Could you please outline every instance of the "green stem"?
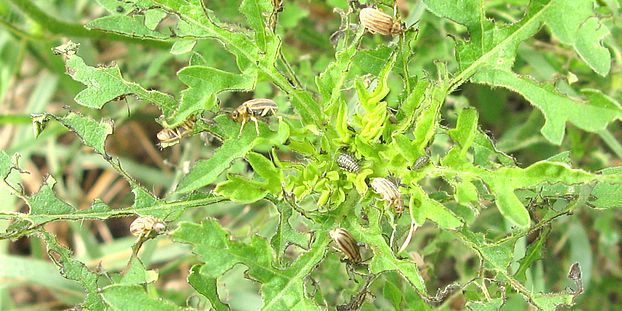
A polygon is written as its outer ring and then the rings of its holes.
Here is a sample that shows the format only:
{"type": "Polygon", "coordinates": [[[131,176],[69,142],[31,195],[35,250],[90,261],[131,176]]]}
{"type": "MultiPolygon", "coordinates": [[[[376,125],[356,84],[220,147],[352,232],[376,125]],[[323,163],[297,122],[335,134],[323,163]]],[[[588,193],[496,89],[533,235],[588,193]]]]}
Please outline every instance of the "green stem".
{"type": "Polygon", "coordinates": [[[1,17],[0,18],[0,27],[6,28],[7,30],[15,36],[19,38],[27,39],[32,40],[40,40],[44,39],[43,37],[32,34],[22,30],[15,26],[5,19],[1,17]]]}
{"type": "Polygon", "coordinates": [[[609,130],[605,129],[604,129],[597,132],[598,134],[608,146],[617,156],[617,157],[622,159],[622,146],[618,140],[613,136],[609,130]]]}
{"type": "Polygon", "coordinates": [[[279,58],[281,61],[283,66],[286,70],[286,71],[289,76],[288,78],[291,80],[294,85],[294,87],[299,89],[303,89],[301,82],[298,79],[296,75],[288,61],[285,57],[282,50],[282,45],[279,49],[279,58]]]}
{"type": "Polygon", "coordinates": [[[405,39],[405,35],[401,33],[399,40],[399,48],[402,58],[402,67],[404,73],[404,77],[403,81],[405,86],[406,94],[410,94],[411,92],[410,77],[409,73],[408,66],[409,57],[407,57],[406,52],[408,49],[408,43],[405,39]]]}
{"type": "MultiPolygon", "coordinates": [[[[178,201],[167,203],[160,203],[139,209],[131,208],[104,210],[106,211],[92,210],[85,210],[72,213],[51,215],[36,215],[32,216],[28,213],[16,212],[0,212],[0,219],[13,220],[22,220],[33,221],[31,217],[36,217],[38,220],[35,225],[21,231],[11,233],[0,237],[0,239],[15,238],[31,233],[39,227],[47,223],[55,221],[69,221],[73,220],[78,221],[98,219],[105,219],[135,215],[142,213],[158,211],[170,211],[176,209],[184,209],[202,207],[219,203],[227,200],[221,197],[209,197],[178,201]]],[[[26,197],[16,192],[14,194],[26,202],[28,202],[26,197]]]]}
{"type": "Polygon", "coordinates": [[[161,40],[151,39],[135,38],[118,34],[95,29],[88,29],[79,24],[68,23],[54,18],[48,15],[32,2],[28,0],[7,0],[14,6],[35,22],[51,33],[57,35],[95,39],[114,41],[119,41],[144,45],[161,48],[169,48],[171,43],[161,40]]]}
{"type": "Polygon", "coordinates": [[[3,124],[28,124],[32,123],[32,117],[29,115],[12,115],[8,114],[6,115],[0,115],[0,125],[3,124]]]}

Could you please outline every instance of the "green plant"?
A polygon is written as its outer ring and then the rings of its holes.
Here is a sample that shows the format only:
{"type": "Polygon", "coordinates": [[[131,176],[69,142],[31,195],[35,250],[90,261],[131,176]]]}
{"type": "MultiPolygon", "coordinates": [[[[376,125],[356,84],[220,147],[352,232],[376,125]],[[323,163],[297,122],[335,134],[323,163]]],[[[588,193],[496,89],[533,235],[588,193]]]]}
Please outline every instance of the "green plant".
{"type": "MultiPolygon", "coordinates": [[[[69,76],[82,84],[70,109],[32,117],[38,135],[49,137],[68,129],[128,183],[134,198],[131,206],[113,209],[97,198],[86,208],[77,209],[54,190],[59,177],[52,173],[37,192],[27,195],[16,177],[25,172],[16,153],[1,151],[0,172],[9,190],[28,205],[28,211],[0,211],[0,218],[10,221],[3,239],[31,236],[45,240],[47,253],[66,279],[77,281],[85,295],[81,305],[88,309],[180,309],[184,306],[227,310],[220,283],[238,263],[246,267],[245,277],[257,283],[264,310],[300,310],[334,307],[343,310],[386,308],[448,308],[455,303],[473,310],[523,307],[525,302],[538,309],[551,310],[576,303],[591,270],[579,244],[573,244],[570,256],[546,268],[551,278],[542,275],[544,253],[559,224],[581,242],[587,234],[574,214],[586,214],[601,208],[611,223],[621,202],[622,171],[606,159],[622,156],[622,149],[608,126],[622,118],[616,72],[609,78],[612,51],[619,67],[621,53],[615,40],[618,5],[609,0],[458,1],[426,0],[416,3],[402,20],[409,27],[389,38],[369,34],[358,23],[359,2],[327,1],[337,7],[331,21],[318,22],[319,35],[313,33],[294,3],[286,3],[282,13],[277,0],[243,0],[238,7],[243,19],[231,10],[239,5],[193,0],[97,1],[109,14],[89,21],[85,28],[56,23],[30,1],[9,0],[10,5],[39,22],[52,21],[49,31],[72,36],[124,41],[165,48],[188,63],[176,72],[177,81],[144,81],[159,90],[132,81],[118,65],[96,66],[84,60],[80,46],[70,41],[53,49],[69,76]],[[139,236],[126,265],[107,272],[89,268],[43,226],[48,223],[111,219],[130,215],[153,216],[167,223],[167,235],[175,244],[190,246],[182,258],[192,266],[186,280],[196,293],[191,300],[156,286],[159,274],[139,259],[138,252],[152,236],[139,236]],[[193,117],[192,138],[183,137],[175,147],[185,155],[175,165],[176,172],[158,195],[128,169],[123,160],[105,145],[115,126],[129,119],[118,99],[134,114],[157,106],[161,127],[174,129],[193,117]],[[271,98],[279,105],[276,116],[259,120],[259,134],[251,124],[242,130],[227,114],[250,96],[271,98]],[[215,218],[201,219],[205,209],[233,209],[246,204],[256,210],[248,226],[224,226],[215,218]],[[330,230],[345,228],[361,245],[361,264],[338,259],[343,255],[332,249],[330,230]],[[401,213],[370,187],[370,179],[385,177],[398,185],[406,209],[401,213]],[[578,169],[576,161],[591,157],[586,133],[596,133],[616,155],[578,169]],[[509,94],[518,94],[537,109],[505,114],[498,108],[509,94]],[[344,171],[335,160],[345,152],[360,160],[359,172],[344,171]],[[282,39],[294,34],[309,37],[309,57],[298,56],[305,50],[282,39]],[[482,120],[508,130],[497,143],[481,128],[482,120]],[[197,138],[201,132],[216,138],[222,144],[208,153],[197,138]],[[521,165],[503,150],[517,152],[531,165],[521,165]],[[184,170],[184,160],[203,157],[184,170]],[[455,271],[446,283],[445,269],[455,271]],[[504,8],[505,1],[520,9],[504,8]],[[332,37],[327,29],[339,27],[332,37]]],[[[377,0],[379,8],[389,13],[393,2],[377,0]]],[[[11,26],[16,37],[27,37],[19,27],[11,26]]],[[[608,223],[598,230],[620,228],[608,223]]]]}

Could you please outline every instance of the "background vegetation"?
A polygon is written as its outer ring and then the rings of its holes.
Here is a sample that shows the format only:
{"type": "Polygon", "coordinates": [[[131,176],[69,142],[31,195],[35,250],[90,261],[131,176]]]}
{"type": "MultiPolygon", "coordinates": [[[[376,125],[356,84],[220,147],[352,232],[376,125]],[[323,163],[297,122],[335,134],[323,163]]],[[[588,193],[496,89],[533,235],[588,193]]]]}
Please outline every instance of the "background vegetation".
{"type": "Polygon", "coordinates": [[[622,106],[620,2],[612,0],[467,0],[461,1],[427,0],[397,1],[398,12],[393,12],[393,1],[282,1],[254,1],[146,0],[48,1],[12,0],[0,2],[0,172],[0,310],[40,310],[69,308],[135,310],[214,309],[218,310],[395,309],[547,310],[574,305],[579,310],[617,310],[622,304],[620,241],[622,194],[622,106]],[[359,9],[372,5],[403,22],[408,30],[393,36],[366,33],[359,23],[359,9]],[[228,117],[231,111],[251,98],[271,98],[279,105],[276,116],[261,118],[257,134],[252,121],[243,128],[228,117]],[[406,209],[401,215],[368,186],[371,178],[390,177],[399,182],[406,209]],[[359,243],[363,263],[347,262],[328,232],[339,227],[346,228],[359,243]],[[138,216],[154,216],[167,224],[164,234],[132,237],[128,226],[138,216]],[[164,128],[177,128],[191,117],[197,118],[189,134],[175,144],[159,150],[156,134],[164,128]],[[339,168],[335,159],[345,151],[360,160],[361,170],[355,174],[339,168]]]}

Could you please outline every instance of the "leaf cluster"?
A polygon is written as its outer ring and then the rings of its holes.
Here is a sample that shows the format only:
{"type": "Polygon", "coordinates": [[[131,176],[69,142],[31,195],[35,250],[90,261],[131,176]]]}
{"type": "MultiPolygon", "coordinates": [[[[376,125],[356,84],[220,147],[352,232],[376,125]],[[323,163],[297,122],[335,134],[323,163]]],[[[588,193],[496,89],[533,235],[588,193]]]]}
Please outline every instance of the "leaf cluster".
{"type": "MultiPolygon", "coordinates": [[[[77,282],[85,294],[80,306],[90,310],[212,308],[218,310],[235,309],[241,303],[228,299],[223,284],[237,267],[243,266],[245,278],[253,281],[252,294],[261,297],[261,310],[450,308],[489,310],[526,305],[546,311],[576,304],[591,279],[592,257],[581,255],[591,249],[580,215],[604,214],[599,234],[612,236],[616,211],[621,206],[622,170],[606,160],[588,166],[576,160],[592,156],[584,135],[599,136],[608,151],[599,158],[620,158],[622,150],[614,134],[622,115],[617,80],[620,50],[616,43],[618,6],[612,1],[560,0],[505,1],[464,0],[460,1],[424,0],[405,8],[386,1],[328,1],[322,8],[335,7],[329,18],[314,26],[305,3],[261,0],[243,0],[237,5],[196,0],[97,0],[108,14],[91,20],[68,36],[123,41],[167,50],[154,53],[164,60],[181,59],[180,70],[150,67],[165,77],[117,64],[99,66],[90,61],[84,47],[70,41],[53,49],[72,83],[75,104],[57,112],[35,111],[32,120],[38,140],[55,131],[71,131],[107,168],[124,179],[134,198],[121,208],[112,208],[99,198],[80,208],[63,196],[54,173],[45,179],[38,191],[27,193],[18,180],[25,170],[15,149],[0,152],[0,173],[7,191],[27,205],[27,211],[0,210],[0,218],[8,223],[0,238],[38,237],[45,242],[47,254],[64,278],[77,282]],[[183,262],[193,294],[172,294],[160,286],[161,275],[145,262],[143,250],[154,235],[140,236],[125,247],[132,250],[126,265],[104,271],[87,266],[43,226],[53,223],[109,220],[132,215],[153,216],[167,223],[168,230],[155,240],[169,240],[185,252],[176,258],[183,262]],[[119,112],[119,102],[125,102],[130,113],[150,112],[159,129],[179,133],[181,127],[191,124],[191,134],[181,136],[163,154],[172,149],[192,160],[180,160],[165,191],[158,193],[109,145],[115,131],[128,119],[119,112]],[[388,37],[370,33],[358,20],[359,9],[374,5],[405,24],[405,32],[388,37]],[[229,113],[250,98],[272,98],[278,105],[276,116],[251,116],[258,128],[234,122],[229,113]],[[337,227],[350,232],[365,260],[348,262],[328,233],[337,227]],[[543,266],[556,235],[567,229],[571,255],[552,266],[543,266]],[[402,213],[370,184],[374,178],[386,178],[394,184],[406,208],[402,213]],[[341,154],[351,155],[361,167],[358,171],[343,170],[336,161],[341,154]],[[521,109],[511,113],[500,99],[520,101],[521,109]],[[201,217],[204,210],[225,210],[224,217],[201,217]],[[498,127],[494,134],[483,129],[492,124],[498,127]],[[564,291],[559,284],[572,284],[572,290],[564,291]],[[593,81],[612,80],[609,86],[593,81]]],[[[48,18],[35,4],[10,0],[12,6],[39,23],[48,18]]],[[[73,28],[51,18],[51,33],[73,28]]],[[[24,35],[19,28],[10,26],[15,37],[24,35]]]]}

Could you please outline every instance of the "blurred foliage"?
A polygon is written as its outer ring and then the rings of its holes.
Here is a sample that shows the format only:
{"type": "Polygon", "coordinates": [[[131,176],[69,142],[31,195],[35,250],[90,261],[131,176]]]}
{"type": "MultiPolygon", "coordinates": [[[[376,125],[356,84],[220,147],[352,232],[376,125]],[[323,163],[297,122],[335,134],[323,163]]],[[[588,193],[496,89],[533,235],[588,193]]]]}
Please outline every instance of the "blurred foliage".
{"type": "Polygon", "coordinates": [[[620,246],[622,191],[622,69],[620,3],[612,0],[505,0],[322,1],[82,0],[60,1],[10,0],[0,2],[0,176],[0,280],[0,309],[172,310],[176,309],[255,310],[373,310],[430,309],[509,310],[573,308],[584,310],[616,310],[622,307],[620,246]],[[358,19],[360,10],[374,6],[378,15],[401,24],[405,30],[391,36],[369,33],[358,19]],[[130,222],[151,215],[167,226],[165,232],[130,235],[130,222]],[[277,107],[274,115],[258,106],[244,106],[253,98],[270,98],[277,107]],[[329,231],[344,227],[356,241],[334,241],[329,231]],[[354,252],[357,244],[362,262],[349,262],[341,251],[354,252]],[[250,113],[245,126],[231,119],[233,111],[250,113]],[[358,162],[355,170],[336,160],[345,153],[358,162]],[[396,189],[381,189],[370,181],[385,177],[396,189]]]}

